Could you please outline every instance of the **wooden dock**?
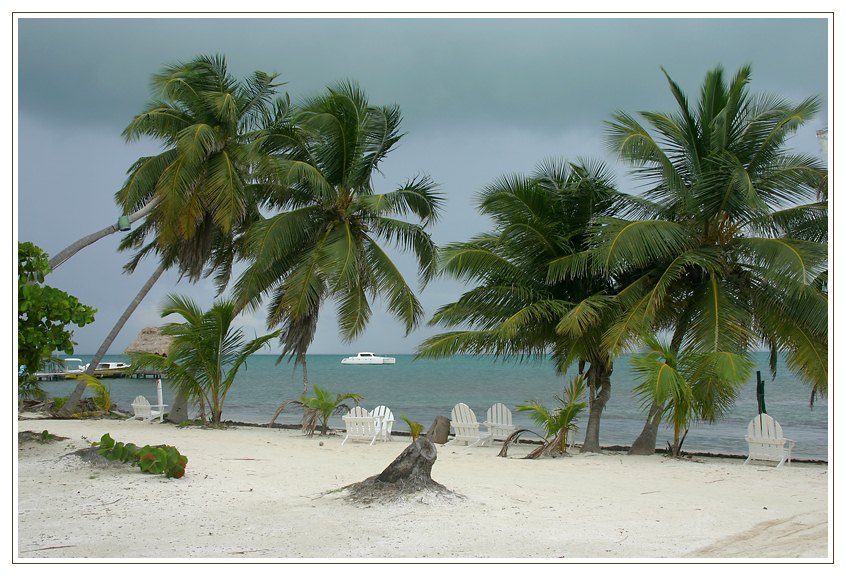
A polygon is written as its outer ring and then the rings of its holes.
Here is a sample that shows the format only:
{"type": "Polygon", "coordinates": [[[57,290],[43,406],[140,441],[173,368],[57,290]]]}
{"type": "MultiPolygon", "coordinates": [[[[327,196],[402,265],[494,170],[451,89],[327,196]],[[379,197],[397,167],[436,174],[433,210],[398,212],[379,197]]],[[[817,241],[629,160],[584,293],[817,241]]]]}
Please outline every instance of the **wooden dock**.
{"type": "MultiPolygon", "coordinates": [[[[108,378],[152,378],[157,379],[162,378],[162,373],[150,371],[139,370],[131,372],[100,372],[96,371],[93,375],[97,379],[108,378]]],[[[35,374],[36,378],[41,381],[54,381],[78,379],[79,373],[53,372],[40,372],[35,374]]]]}

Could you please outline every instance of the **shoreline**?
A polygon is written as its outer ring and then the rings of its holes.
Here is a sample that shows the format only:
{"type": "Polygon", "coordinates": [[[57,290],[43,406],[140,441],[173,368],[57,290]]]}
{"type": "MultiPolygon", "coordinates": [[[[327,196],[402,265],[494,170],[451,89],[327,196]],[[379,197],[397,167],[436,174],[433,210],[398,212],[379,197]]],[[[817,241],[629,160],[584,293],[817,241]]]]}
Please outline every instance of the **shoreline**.
{"type": "MultiPolygon", "coordinates": [[[[222,424],[226,426],[289,430],[300,430],[301,426],[297,424],[284,424],[275,422],[271,425],[247,422],[225,420],[222,424]]],[[[733,459],[745,460],[747,456],[743,454],[736,454],[682,450],[682,458],[691,457],[733,459]]],[[[600,445],[602,452],[627,453],[631,446],[613,444],[615,445],[600,445]]],[[[58,418],[50,416],[37,416],[33,414],[20,416],[19,421],[30,420],[79,420],[75,418],[58,418]]],[[[808,464],[829,465],[828,460],[805,458],[792,458],[791,462],[808,464]]],[[[402,438],[410,438],[410,433],[402,430],[393,430],[391,436],[402,438]]],[[[542,444],[539,440],[529,439],[521,439],[520,443],[538,445],[542,444]]],[[[664,456],[670,453],[668,449],[656,447],[655,454],[664,456]]],[[[335,434],[344,434],[344,429],[332,428],[331,432],[335,434]]],[[[574,452],[578,452],[581,444],[576,443],[574,452]]],[[[128,419],[131,414],[124,414],[128,419]]]]}
{"type": "Polygon", "coordinates": [[[745,465],[736,457],[667,458],[661,455],[635,456],[608,452],[539,460],[520,459],[530,448],[514,445],[506,458],[498,458],[499,446],[479,448],[440,445],[431,478],[461,496],[447,500],[424,495],[401,502],[368,506],[347,502],[337,490],[381,472],[408,444],[409,438],[397,435],[392,442],[342,444],[343,434],[307,438],[296,429],[250,425],[213,429],[114,419],[83,420],[34,418],[17,420],[17,430],[40,433],[43,429],[68,439],[51,443],[21,442],[16,459],[17,521],[15,552],[23,562],[77,558],[125,561],[138,558],[259,560],[280,559],[451,559],[542,558],[556,561],[628,559],[797,558],[821,562],[829,558],[829,465],[797,462],[779,469],[764,465],[745,465]],[[179,480],[144,474],[124,463],[94,466],[68,454],[99,439],[106,431],[116,440],[138,444],[171,444],[189,458],[185,476],[179,480]]]}

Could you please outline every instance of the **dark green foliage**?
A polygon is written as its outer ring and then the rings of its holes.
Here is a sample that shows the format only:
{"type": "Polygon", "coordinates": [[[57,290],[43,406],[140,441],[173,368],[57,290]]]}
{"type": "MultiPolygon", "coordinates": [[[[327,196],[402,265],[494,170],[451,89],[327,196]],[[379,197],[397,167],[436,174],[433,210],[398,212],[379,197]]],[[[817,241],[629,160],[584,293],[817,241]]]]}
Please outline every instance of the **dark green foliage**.
{"type": "Polygon", "coordinates": [[[121,442],[116,442],[108,433],[103,435],[99,443],[98,452],[108,460],[126,462],[139,466],[142,472],[154,474],[163,474],[169,478],[180,478],[184,476],[188,458],[180,453],[176,448],[168,445],[154,446],[146,445],[140,448],[131,443],[125,444],[121,442]]]}
{"type": "Polygon", "coordinates": [[[45,275],[50,271],[47,254],[38,247],[29,242],[18,242],[18,364],[25,367],[18,379],[26,382],[30,381],[40,365],[43,358],[57,349],[71,355],[74,349],[73,332],[66,329],[69,325],[73,324],[81,327],[93,321],[96,310],[79,302],[76,298],[60,290],[43,284],[45,275]]]}

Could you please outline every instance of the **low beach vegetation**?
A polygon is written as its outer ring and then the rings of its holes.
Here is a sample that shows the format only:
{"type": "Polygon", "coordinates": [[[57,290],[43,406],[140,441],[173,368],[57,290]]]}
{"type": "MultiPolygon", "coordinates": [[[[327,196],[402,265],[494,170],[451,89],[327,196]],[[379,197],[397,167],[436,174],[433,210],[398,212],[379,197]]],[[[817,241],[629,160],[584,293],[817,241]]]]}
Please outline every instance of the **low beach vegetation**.
{"type": "MultiPolygon", "coordinates": [[[[558,406],[552,409],[537,401],[531,401],[525,404],[517,405],[516,409],[527,414],[545,433],[545,442],[538,448],[533,450],[527,457],[534,458],[553,453],[565,455],[571,434],[577,429],[578,420],[581,413],[588,404],[583,401],[586,394],[585,378],[579,374],[572,378],[561,396],[555,396],[558,406]]],[[[519,435],[515,432],[509,443],[515,441],[519,435]]]]}
{"type": "Polygon", "coordinates": [[[113,439],[106,432],[97,444],[99,454],[109,460],[129,463],[140,468],[141,472],[151,474],[163,474],[169,478],[180,478],[184,476],[188,459],[173,446],[165,445],[139,447],[131,443],[126,444],[113,439]]]}
{"type": "Polygon", "coordinates": [[[423,430],[423,426],[420,422],[414,421],[402,414],[401,419],[408,425],[411,439],[412,443],[420,436],[423,430]]]}
{"type": "Polygon", "coordinates": [[[86,383],[87,388],[93,392],[91,400],[96,407],[107,415],[112,410],[111,392],[111,385],[86,374],[79,375],[86,383]]]}
{"type": "MultiPolygon", "coordinates": [[[[291,404],[301,406],[304,412],[302,422],[302,430],[309,437],[313,436],[319,424],[322,437],[329,433],[329,419],[334,415],[342,414],[349,411],[350,407],[346,401],[351,400],[356,406],[363,398],[362,394],[355,393],[333,393],[314,384],[313,388],[314,396],[303,395],[297,400],[292,401],[291,404]]],[[[277,415],[282,411],[278,410],[277,415]]]]}

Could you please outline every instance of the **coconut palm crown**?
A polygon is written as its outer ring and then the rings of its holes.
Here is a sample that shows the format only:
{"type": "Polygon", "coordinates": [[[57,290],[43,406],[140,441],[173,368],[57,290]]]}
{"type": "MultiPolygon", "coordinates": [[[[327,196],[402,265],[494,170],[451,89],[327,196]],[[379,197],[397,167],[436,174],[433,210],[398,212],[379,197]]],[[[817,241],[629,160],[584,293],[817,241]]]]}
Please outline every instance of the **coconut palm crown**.
{"type": "Polygon", "coordinates": [[[240,302],[255,309],[266,301],[267,326],[282,327],[281,354],[302,362],[315,330],[321,305],[328,300],[336,301],[340,334],[346,342],[361,334],[372,314],[370,301],[378,295],[384,299],[388,312],[401,321],[408,333],[420,323],[423,312],[420,302],[383,246],[387,243],[415,254],[422,284],[432,279],[435,265],[435,245],[425,228],[437,219],[443,200],[428,176],[412,177],[396,190],[377,194],[373,185],[381,163],[402,137],[400,108],[393,106],[373,106],[353,82],[339,84],[295,108],[291,122],[286,119],[275,124],[267,141],[275,146],[281,183],[268,201],[269,208],[278,212],[252,225],[245,242],[253,263],[237,281],[235,289],[240,302]],[[407,222],[402,216],[415,216],[418,222],[407,222]]]}
{"type": "Polygon", "coordinates": [[[141,158],[131,167],[125,184],[115,195],[116,201],[128,212],[149,204],[155,205],[142,224],[123,238],[120,250],[138,250],[126,267],[131,272],[145,255],[156,252],[168,268],[174,265],[193,282],[216,270],[219,290],[225,286],[238,251],[237,239],[247,224],[257,218],[262,186],[269,180],[265,173],[271,163],[264,144],[262,128],[273,109],[273,99],[277,89],[276,76],[258,71],[241,82],[230,75],[224,57],[200,56],[188,62],[167,66],[152,78],[152,90],[157,96],[122,132],[127,142],[149,137],[162,143],[163,151],[155,156],[141,158]]]}
{"type": "Polygon", "coordinates": [[[605,334],[610,348],[634,344],[640,335],[660,328],[672,332],[671,351],[746,353],[759,344],[770,348],[773,372],[777,352],[784,352],[788,365],[818,393],[827,391],[827,265],[826,203],[819,201],[819,191],[826,185],[826,171],[816,158],[788,150],[787,141],[820,107],[819,98],[810,97],[797,104],[766,95],[749,96],[750,69],[742,67],[728,83],[719,67],[706,74],[697,104],[691,105],[679,86],[664,72],[677,105],[676,113],[641,112],[638,118],[619,111],[607,124],[608,143],[613,152],[632,166],[634,177],[644,184],[642,219],[601,219],[593,222],[591,265],[613,276],[637,268],[646,271],[620,291],[619,302],[630,311],[605,334]]]}

